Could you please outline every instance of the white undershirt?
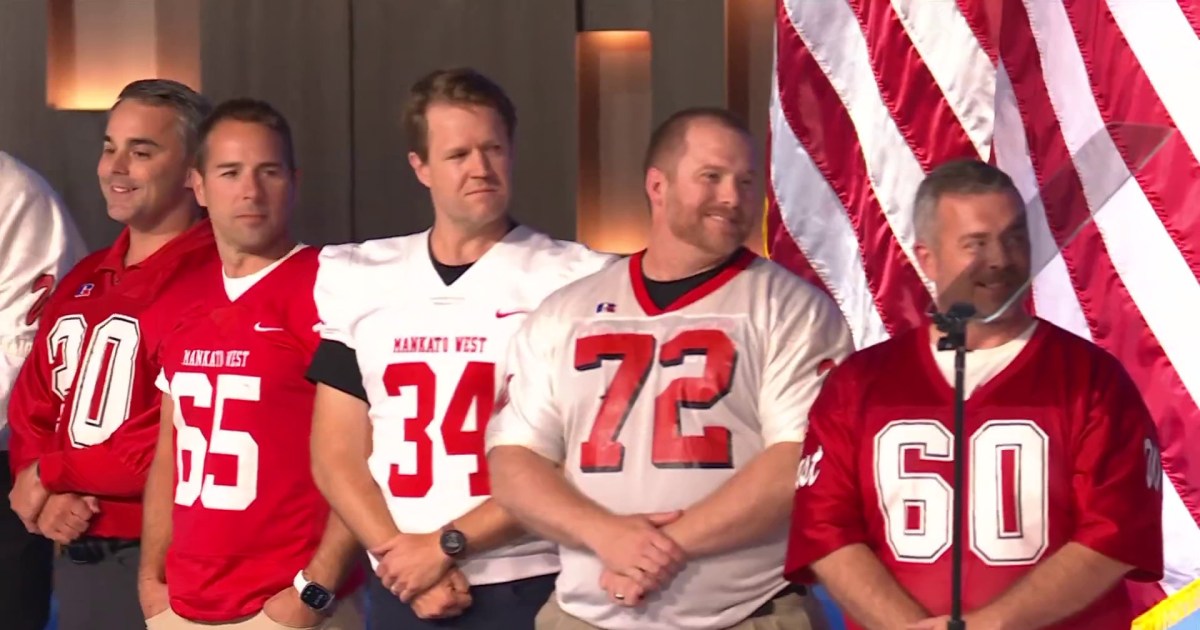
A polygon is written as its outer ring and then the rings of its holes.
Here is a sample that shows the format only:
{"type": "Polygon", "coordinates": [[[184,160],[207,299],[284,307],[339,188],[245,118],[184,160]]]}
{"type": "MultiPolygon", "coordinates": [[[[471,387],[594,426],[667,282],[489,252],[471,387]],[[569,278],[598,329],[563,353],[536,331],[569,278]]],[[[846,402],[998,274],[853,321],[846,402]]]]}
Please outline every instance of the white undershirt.
{"type": "Polygon", "coordinates": [[[222,274],[226,293],[230,301],[235,301],[262,279],[281,264],[305,246],[302,244],[298,244],[283,257],[257,272],[243,277],[235,278],[228,276],[222,266],[222,274]]]}
{"type": "MultiPolygon", "coordinates": [[[[964,391],[967,398],[976,390],[1006,368],[1024,348],[1037,326],[1036,320],[1017,337],[997,347],[973,350],[967,353],[964,374],[964,391]]],[[[931,349],[940,371],[948,383],[953,387],[954,381],[954,361],[955,353],[951,351],[938,351],[937,346],[938,335],[931,339],[931,349]]]]}

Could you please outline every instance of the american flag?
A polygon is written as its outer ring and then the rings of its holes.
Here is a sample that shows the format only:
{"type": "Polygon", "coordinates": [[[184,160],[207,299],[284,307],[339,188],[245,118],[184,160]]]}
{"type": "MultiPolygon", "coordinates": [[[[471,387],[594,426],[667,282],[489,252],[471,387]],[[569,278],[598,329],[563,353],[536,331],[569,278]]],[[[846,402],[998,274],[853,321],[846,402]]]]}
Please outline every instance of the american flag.
{"type": "Polygon", "coordinates": [[[1034,281],[1033,306],[1038,315],[1100,345],[1120,359],[1139,386],[1159,426],[1163,446],[1166,577],[1157,587],[1136,592],[1145,608],[1200,578],[1200,278],[1200,0],[777,0],[775,72],[770,113],[770,182],[766,232],[768,256],[823,286],[838,302],[861,348],[920,323],[928,294],[913,259],[912,198],[924,174],[951,157],[978,157],[1010,173],[1027,200],[1045,195],[1044,204],[1030,205],[1030,226],[1035,255],[1049,261],[1034,281]],[[1143,165],[1138,155],[1139,129],[1166,129],[1170,135],[1143,165]],[[1107,160],[1125,171],[1108,194],[1098,192],[1113,175],[1096,171],[1107,160]],[[1089,212],[1094,217],[1072,241],[1067,237],[1089,212]],[[1101,160],[1078,159],[1085,143],[1101,160]]]}

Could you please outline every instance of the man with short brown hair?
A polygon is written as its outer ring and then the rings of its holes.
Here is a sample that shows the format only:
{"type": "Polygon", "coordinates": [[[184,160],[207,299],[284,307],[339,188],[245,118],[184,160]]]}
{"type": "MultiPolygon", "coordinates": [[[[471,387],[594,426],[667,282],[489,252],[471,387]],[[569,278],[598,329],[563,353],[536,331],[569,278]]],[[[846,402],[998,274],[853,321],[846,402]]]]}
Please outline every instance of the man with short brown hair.
{"type": "Polygon", "coordinates": [[[491,499],[482,438],[501,387],[507,341],[527,313],[556,288],[601,268],[610,259],[575,243],[558,241],[514,222],[508,213],[516,110],[501,88],[474,70],[437,71],[415,83],[405,117],[410,143],[409,163],[418,179],[429,188],[434,208],[433,228],[417,234],[323,249],[315,291],[323,339],[308,374],[318,382],[313,428],[313,472],[319,488],[367,549],[376,574],[369,581],[371,627],[406,630],[423,628],[532,629],[534,616],[551,591],[559,563],[552,544],[526,536],[518,524],[491,499]]]}

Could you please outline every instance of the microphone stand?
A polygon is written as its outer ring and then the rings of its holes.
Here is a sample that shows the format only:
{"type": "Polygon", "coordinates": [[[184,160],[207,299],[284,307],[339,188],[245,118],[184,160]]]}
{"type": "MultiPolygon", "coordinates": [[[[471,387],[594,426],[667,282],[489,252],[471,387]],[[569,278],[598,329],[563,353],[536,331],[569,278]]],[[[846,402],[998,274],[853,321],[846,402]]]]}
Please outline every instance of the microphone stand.
{"type": "Polygon", "coordinates": [[[965,386],[966,328],[968,321],[977,313],[973,305],[965,303],[954,303],[945,313],[933,312],[932,318],[939,331],[946,335],[938,340],[937,347],[941,351],[951,350],[955,351],[954,445],[952,535],[952,546],[951,609],[948,630],[965,630],[966,626],[962,616],[962,537],[965,435],[965,386]]]}

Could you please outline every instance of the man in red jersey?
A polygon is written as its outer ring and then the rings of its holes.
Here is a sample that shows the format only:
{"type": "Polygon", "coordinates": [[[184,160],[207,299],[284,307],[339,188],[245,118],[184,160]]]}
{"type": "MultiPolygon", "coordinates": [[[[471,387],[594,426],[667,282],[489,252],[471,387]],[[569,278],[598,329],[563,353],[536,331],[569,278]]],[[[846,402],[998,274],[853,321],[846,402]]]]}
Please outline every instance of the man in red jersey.
{"type": "Polygon", "coordinates": [[[158,447],[146,487],[140,593],[149,629],[178,630],[197,628],[315,628],[345,630],[362,628],[361,619],[353,604],[337,606],[338,598],[361,583],[361,574],[347,584],[346,577],[359,548],[352,534],[332,512],[312,480],[308,452],[315,387],[304,374],[320,339],[314,328],[318,320],[312,289],[318,268],[318,249],[296,244],[286,226],[295,202],[296,174],[290,129],[284,117],[267,103],[240,98],[219,105],[201,127],[195,181],[197,198],[211,217],[220,258],[184,279],[194,292],[187,304],[162,306],[178,313],[177,324],[160,345],[162,370],[158,383],[164,394],[158,447]]]}
{"type": "MultiPolygon", "coordinates": [[[[1030,273],[1030,250],[1024,206],[1009,176],[978,161],[956,161],[935,169],[919,187],[915,203],[918,262],[939,291],[939,307],[969,300],[985,318],[972,321],[967,328],[964,487],[963,609],[969,630],[1060,628],[1128,630],[1134,615],[1121,580],[1155,581],[1162,577],[1161,470],[1156,430],[1133,382],[1114,358],[1098,347],[1028,313],[1014,297],[1024,290],[1030,273]]],[[[798,477],[786,571],[793,581],[823,581],[851,619],[850,628],[944,628],[950,611],[953,480],[953,352],[937,350],[938,330],[926,326],[859,352],[833,371],[814,405],[798,477]]]]}
{"type": "Polygon", "coordinates": [[[158,371],[153,351],[168,321],[143,312],[166,292],[176,290],[176,273],[216,256],[210,225],[201,215],[190,189],[189,170],[195,147],[196,128],[209,108],[205,99],[184,85],[164,80],[144,80],[127,85],[110,111],[97,173],[110,217],[126,226],[114,244],[83,259],[61,282],[43,310],[34,348],[15,383],[8,414],[11,429],[10,464],[15,478],[11,505],[30,531],[39,532],[63,546],[53,570],[61,630],[136,628],[143,624],[136,586],[141,520],[141,496],[156,434],[160,396],[153,384],[158,371]]]}

